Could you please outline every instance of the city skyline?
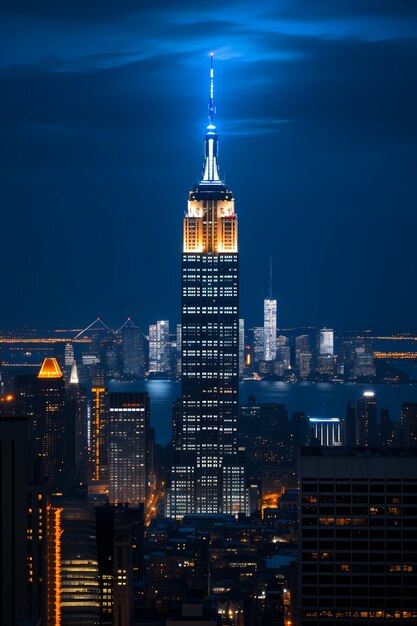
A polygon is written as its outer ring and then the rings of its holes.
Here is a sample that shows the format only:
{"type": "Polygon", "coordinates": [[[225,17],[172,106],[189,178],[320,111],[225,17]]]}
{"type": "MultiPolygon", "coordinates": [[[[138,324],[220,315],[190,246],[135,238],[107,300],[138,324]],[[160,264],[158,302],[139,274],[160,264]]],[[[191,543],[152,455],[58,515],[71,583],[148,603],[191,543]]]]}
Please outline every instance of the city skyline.
{"type": "Polygon", "coordinates": [[[132,317],[141,328],[156,319],[179,320],[180,228],[177,218],[191,175],[202,161],[199,133],[204,117],[204,71],[210,49],[215,52],[218,85],[223,94],[217,117],[222,129],[221,157],[222,175],[237,188],[241,226],[241,312],[249,327],[262,319],[262,301],[268,293],[268,256],[274,256],[274,296],[278,301],[281,326],[368,327],[393,330],[413,329],[414,295],[410,289],[415,267],[413,236],[415,193],[413,178],[416,161],[416,89],[412,78],[416,65],[415,38],[416,10],[407,3],[326,3],[314,8],[304,2],[277,5],[267,2],[251,8],[240,3],[214,3],[209,11],[180,2],[174,11],[162,2],[146,12],[129,3],[101,6],[99,15],[78,3],[58,9],[48,2],[3,6],[0,120],[3,127],[2,185],[3,229],[10,234],[2,247],[3,288],[9,302],[0,315],[0,327],[82,325],[98,315],[109,321],[132,317]],[[117,281],[119,297],[114,299],[112,287],[117,281]]]}

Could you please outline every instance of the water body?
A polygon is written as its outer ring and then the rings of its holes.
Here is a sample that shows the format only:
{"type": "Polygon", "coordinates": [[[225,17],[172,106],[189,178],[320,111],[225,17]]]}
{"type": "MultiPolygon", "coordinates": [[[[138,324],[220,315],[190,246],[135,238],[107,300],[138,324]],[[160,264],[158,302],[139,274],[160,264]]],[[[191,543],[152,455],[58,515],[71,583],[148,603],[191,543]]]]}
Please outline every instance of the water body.
{"type": "MultiPolygon", "coordinates": [[[[400,418],[401,403],[406,401],[417,402],[417,384],[401,385],[370,385],[350,383],[346,384],[316,383],[305,382],[291,383],[272,381],[251,381],[240,382],[240,404],[246,404],[250,394],[255,395],[257,402],[273,402],[285,404],[290,414],[295,411],[303,411],[307,416],[322,417],[344,417],[346,410],[347,403],[361,397],[364,391],[373,391],[376,395],[378,409],[385,408],[389,409],[391,419],[397,422],[400,418]]],[[[131,383],[114,383],[111,387],[115,390],[145,391],[149,394],[151,405],[151,423],[156,432],[156,440],[160,443],[164,444],[171,440],[172,434],[171,419],[171,410],[172,402],[180,396],[181,390],[180,382],[164,380],[147,380],[131,383]]]]}

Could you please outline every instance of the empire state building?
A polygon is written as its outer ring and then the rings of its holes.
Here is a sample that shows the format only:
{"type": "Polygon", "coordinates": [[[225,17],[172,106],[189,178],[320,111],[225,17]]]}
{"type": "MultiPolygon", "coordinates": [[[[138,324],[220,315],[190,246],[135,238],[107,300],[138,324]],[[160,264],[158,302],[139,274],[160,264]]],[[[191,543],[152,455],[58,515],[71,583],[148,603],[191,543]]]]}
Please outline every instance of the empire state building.
{"type": "Polygon", "coordinates": [[[188,206],[184,219],[182,266],[182,357],[181,368],[182,395],[174,406],[173,423],[174,458],[171,475],[171,482],[167,490],[167,515],[178,519],[189,513],[237,513],[246,511],[245,474],[239,451],[237,430],[239,379],[239,268],[237,217],[235,212],[233,195],[221,178],[218,167],[218,137],[214,123],[214,80],[213,61],[211,57],[208,123],[205,139],[205,155],[202,178],[189,194],[188,206]]]}

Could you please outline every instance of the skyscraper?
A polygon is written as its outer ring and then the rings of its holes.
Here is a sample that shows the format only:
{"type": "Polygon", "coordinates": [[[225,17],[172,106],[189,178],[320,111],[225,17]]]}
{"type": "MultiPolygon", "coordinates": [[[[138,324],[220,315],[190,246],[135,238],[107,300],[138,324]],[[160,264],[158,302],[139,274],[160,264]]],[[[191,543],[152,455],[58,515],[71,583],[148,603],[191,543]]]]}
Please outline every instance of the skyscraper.
{"type": "Polygon", "coordinates": [[[40,443],[39,451],[41,462],[41,471],[43,476],[50,478],[53,489],[62,488],[64,477],[65,455],[66,442],[65,435],[65,385],[62,373],[55,358],[45,358],[38,374],[34,388],[35,404],[34,436],[40,443]]]}
{"type": "Polygon", "coordinates": [[[364,449],[328,447],[301,448],[299,468],[300,498],[299,533],[299,626],[327,624],[364,624],[411,623],[417,621],[417,601],[415,591],[417,583],[417,558],[415,501],[417,490],[417,452],[412,449],[364,449]]]}
{"type": "Polygon", "coordinates": [[[275,360],[277,347],[277,301],[271,298],[264,299],[264,357],[266,361],[270,361],[275,360]]]}
{"type": "Polygon", "coordinates": [[[158,320],[156,323],[149,326],[149,369],[150,373],[169,374],[171,366],[170,361],[170,348],[169,325],[169,320],[158,320]]]}
{"type": "Polygon", "coordinates": [[[210,78],[209,121],[205,138],[205,159],[202,179],[189,194],[188,209],[185,217],[182,262],[182,381],[180,441],[174,441],[175,456],[167,498],[168,516],[181,517],[187,513],[237,513],[245,510],[245,485],[244,468],[239,462],[237,434],[239,367],[239,265],[236,215],[233,196],[220,177],[217,161],[218,151],[218,137],[214,123],[214,75],[211,63],[210,78]]]}
{"type": "Polygon", "coordinates": [[[365,391],[360,399],[356,400],[355,425],[355,429],[356,445],[362,447],[377,446],[377,407],[375,393],[371,391],[365,391]]]}
{"type": "Polygon", "coordinates": [[[334,370],[334,361],[333,357],[334,353],[334,331],[330,329],[324,328],[319,330],[317,336],[317,370],[320,374],[327,375],[332,375],[334,370]]]}
{"type": "Polygon", "coordinates": [[[403,444],[407,447],[417,447],[417,403],[409,402],[403,402],[401,409],[401,424],[403,433],[403,444]]]}
{"type": "Polygon", "coordinates": [[[117,332],[121,335],[122,343],[123,373],[126,378],[143,378],[145,373],[145,354],[144,337],[140,330],[129,317],[117,332]]]}
{"type": "Polygon", "coordinates": [[[306,379],[310,375],[311,371],[312,353],[310,347],[310,339],[308,335],[300,335],[295,338],[295,347],[296,367],[299,375],[302,380],[306,379]]]}
{"type": "Polygon", "coordinates": [[[113,503],[128,503],[133,506],[146,502],[148,475],[149,421],[149,398],[146,393],[132,392],[111,392],[110,397],[109,455],[110,469],[109,500],[113,503]]]}
{"type": "Polygon", "coordinates": [[[277,301],[272,298],[272,256],[270,259],[270,289],[269,298],[264,299],[264,359],[267,361],[272,361],[276,359],[277,345],[277,301]]]}

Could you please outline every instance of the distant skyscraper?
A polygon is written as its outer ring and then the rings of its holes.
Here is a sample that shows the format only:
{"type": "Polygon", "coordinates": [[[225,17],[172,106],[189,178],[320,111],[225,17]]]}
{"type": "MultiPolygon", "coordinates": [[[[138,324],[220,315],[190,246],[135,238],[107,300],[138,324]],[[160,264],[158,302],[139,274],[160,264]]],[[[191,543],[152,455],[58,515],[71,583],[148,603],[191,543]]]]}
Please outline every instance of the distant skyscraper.
{"type": "Polygon", "coordinates": [[[277,338],[277,343],[276,362],[274,366],[274,373],[279,376],[283,376],[291,367],[291,350],[288,337],[280,334],[277,338]]]}
{"type": "Polygon", "coordinates": [[[317,353],[316,368],[319,373],[323,375],[330,376],[334,373],[334,361],[333,357],[334,353],[334,331],[330,329],[324,328],[318,332],[317,339],[317,353]]]}
{"type": "Polygon", "coordinates": [[[66,367],[70,367],[74,361],[75,360],[74,353],[74,348],[72,344],[71,343],[67,343],[65,344],[64,357],[64,363],[66,367]]]}
{"type": "Polygon", "coordinates": [[[171,349],[169,333],[169,321],[165,320],[160,320],[149,326],[149,371],[152,373],[169,373],[171,368],[171,349]]]}
{"type": "Polygon", "coordinates": [[[269,298],[264,299],[264,361],[272,361],[276,359],[277,341],[277,301],[272,298],[272,256],[270,259],[270,291],[269,298]]]}
{"type": "Polygon", "coordinates": [[[269,298],[264,300],[264,357],[266,361],[275,360],[276,356],[277,323],[277,301],[269,298]]]}
{"type": "Polygon", "coordinates": [[[109,452],[110,470],[109,499],[111,503],[128,503],[132,506],[137,506],[141,503],[145,503],[147,494],[149,447],[150,443],[149,404],[149,398],[146,393],[124,392],[113,392],[109,395],[110,401],[109,452]]]}
{"type": "Polygon", "coordinates": [[[97,369],[93,376],[91,394],[92,392],[92,404],[90,434],[90,439],[91,443],[90,450],[90,478],[93,482],[102,481],[107,481],[109,476],[108,471],[108,396],[105,381],[104,373],[102,369],[97,369]]]}
{"type": "Polygon", "coordinates": [[[353,367],[353,378],[371,378],[375,377],[374,354],[373,356],[372,342],[369,340],[363,340],[356,343],[354,350],[353,367]]]}
{"type": "Polygon", "coordinates": [[[213,83],[213,68],[211,67],[209,122],[205,139],[205,160],[202,180],[189,194],[188,208],[184,221],[184,234],[182,264],[182,363],[181,430],[180,441],[174,441],[175,456],[167,498],[168,516],[181,517],[187,513],[237,513],[246,511],[244,469],[240,462],[238,451],[237,430],[239,380],[239,274],[237,223],[233,196],[220,177],[217,164],[218,138],[214,124],[213,83]]]}
{"type": "Polygon", "coordinates": [[[312,354],[310,346],[310,339],[308,335],[300,335],[295,338],[295,349],[296,367],[298,371],[299,377],[303,380],[307,379],[311,372],[312,366],[312,354]]]}
{"type": "Polygon", "coordinates": [[[66,452],[65,467],[66,483],[65,488],[72,493],[81,491],[86,488],[88,475],[88,455],[87,432],[87,402],[85,390],[80,386],[76,362],[74,361],[71,368],[69,382],[66,388],[66,402],[65,413],[66,417],[65,426],[66,452]]]}
{"type": "Polygon", "coordinates": [[[355,424],[355,429],[356,445],[360,447],[368,447],[377,445],[377,407],[375,393],[371,391],[365,391],[361,398],[356,401],[355,424]]]}
{"type": "Polygon", "coordinates": [[[417,585],[417,517],[415,513],[415,500],[417,492],[417,452],[413,450],[378,449],[358,450],[351,448],[322,447],[318,448],[301,448],[299,471],[300,495],[299,536],[299,602],[298,625],[345,624],[368,625],[372,623],[411,623],[417,621],[417,606],[415,589],[417,585]]]}
{"type": "Polygon", "coordinates": [[[334,352],[334,331],[331,329],[324,328],[319,331],[318,337],[318,341],[319,355],[322,356],[333,356],[334,352]]]}
{"type": "Polygon", "coordinates": [[[123,374],[128,378],[143,378],[145,374],[145,358],[144,337],[139,329],[129,317],[119,330],[118,332],[122,339],[123,374]]]}
{"type": "Polygon", "coordinates": [[[253,347],[254,360],[257,364],[265,359],[265,336],[264,327],[254,327],[253,330],[253,347]]]}
{"type": "Polygon", "coordinates": [[[66,448],[65,427],[65,404],[66,400],[65,385],[62,373],[55,358],[45,358],[37,377],[36,383],[34,388],[36,408],[35,437],[40,443],[41,473],[46,477],[50,479],[53,489],[62,488],[64,479],[65,455],[66,448]]]}
{"type": "Polygon", "coordinates": [[[403,402],[401,409],[401,423],[403,434],[403,442],[406,447],[417,447],[417,403],[403,402]]]}

